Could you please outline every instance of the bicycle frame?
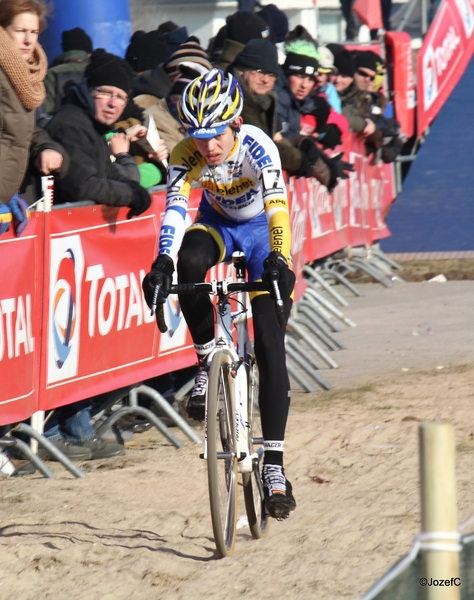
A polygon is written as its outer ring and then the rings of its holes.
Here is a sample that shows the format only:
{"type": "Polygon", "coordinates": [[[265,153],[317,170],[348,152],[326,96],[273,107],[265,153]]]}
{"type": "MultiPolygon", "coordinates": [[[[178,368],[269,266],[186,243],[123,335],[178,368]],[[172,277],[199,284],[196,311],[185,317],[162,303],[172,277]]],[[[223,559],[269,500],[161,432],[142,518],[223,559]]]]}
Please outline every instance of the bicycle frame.
{"type": "MultiPolygon", "coordinates": [[[[247,352],[252,345],[248,334],[247,323],[247,311],[246,292],[240,291],[234,296],[237,302],[238,310],[232,315],[229,297],[226,290],[228,281],[224,280],[222,284],[222,292],[217,291],[217,281],[212,281],[213,293],[219,296],[216,311],[216,330],[215,334],[216,346],[209,356],[209,364],[217,351],[225,354],[229,365],[230,375],[229,383],[231,384],[236,441],[236,452],[238,460],[238,469],[240,473],[248,473],[252,472],[254,458],[258,458],[258,452],[253,453],[250,445],[248,423],[248,375],[247,371],[248,359],[247,352]],[[233,330],[234,325],[237,333],[237,346],[234,345],[233,330]]],[[[234,261],[237,271],[236,283],[245,283],[245,269],[240,255],[234,257],[234,261]]],[[[203,458],[207,458],[207,426],[204,432],[204,451],[203,458]]],[[[205,423],[207,424],[207,405],[205,423]]]]}

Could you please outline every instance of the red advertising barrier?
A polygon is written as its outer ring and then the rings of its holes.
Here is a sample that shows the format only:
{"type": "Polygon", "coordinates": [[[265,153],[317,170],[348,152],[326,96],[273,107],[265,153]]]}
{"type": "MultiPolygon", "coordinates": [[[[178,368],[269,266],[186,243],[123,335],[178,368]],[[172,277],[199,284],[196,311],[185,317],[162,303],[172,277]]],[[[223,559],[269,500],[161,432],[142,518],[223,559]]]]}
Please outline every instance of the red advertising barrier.
{"type": "Polygon", "coordinates": [[[417,132],[419,137],[432,121],[458,82],[471,58],[474,48],[474,4],[472,0],[443,0],[424,40],[423,45],[418,55],[418,89],[417,132]]]}
{"type": "Polygon", "coordinates": [[[11,230],[1,235],[0,240],[1,285],[0,294],[0,425],[5,425],[26,419],[37,410],[39,389],[40,323],[42,293],[42,235],[43,213],[33,213],[27,228],[22,236],[17,239],[11,230]]]}
{"type": "Polygon", "coordinates": [[[400,124],[402,133],[409,139],[415,132],[415,107],[416,103],[414,79],[413,58],[413,54],[410,35],[406,32],[385,32],[385,42],[387,50],[387,54],[391,56],[391,61],[394,65],[393,72],[393,95],[396,119],[400,124]]]}
{"type": "MultiPolygon", "coordinates": [[[[169,297],[164,309],[169,331],[160,335],[142,296],[141,282],[157,252],[157,241],[165,200],[165,192],[154,193],[151,208],[142,216],[128,220],[126,208],[119,209],[101,205],[59,208],[47,213],[33,213],[27,229],[20,238],[6,232],[0,238],[2,281],[0,301],[0,424],[8,424],[25,419],[38,410],[48,410],[191,365],[196,361],[189,333],[176,298],[169,297]]],[[[295,297],[299,298],[305,290],[305,281],[300,275],[307,261],[328,255],[348,245],[368,244],[390,234],[381,217],[384,206],[393,199],[393,178],[387,165],[374,164],[366,157],[363,143],[354,136],[345,146],[346,158],[355,164],[356,170],[348,180],[342,180],[331,195],[314,179],[290,178],[287,183],[290,201],[293,238],[292,255],[298,282],[295,297]]],[[[231,278],[233,269],[227,265],[217,265],[210,274],[210,279],[231,278]]],[[[193,188],[190,199],[189,224],[199,204],[201,191],[193,188]]]]}

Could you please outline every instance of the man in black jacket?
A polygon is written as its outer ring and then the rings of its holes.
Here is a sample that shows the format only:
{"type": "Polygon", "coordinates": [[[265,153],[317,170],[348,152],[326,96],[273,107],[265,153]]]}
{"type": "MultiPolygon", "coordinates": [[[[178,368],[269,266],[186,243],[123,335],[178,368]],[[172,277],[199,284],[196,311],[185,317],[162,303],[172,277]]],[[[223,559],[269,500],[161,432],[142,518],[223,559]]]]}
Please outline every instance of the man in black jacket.
{"type": "Polygon", "coordinates": [[[68,99],[47,126],[47,130],[53,139],[62,144],[69,154],[71,163],[67,175],[57,183],[55,194],[55,203],[73,202],[83,200],[91,200],[99,204],[130,207],[128,218],[139,215],[150,207],[151,199],[146,190],[139,185],[140,174],[129,152],[130,139],[123,133],[117,133],[107,140],[105,136],[113,131],[113,125],[118,121],[124,110],[132,84],[132,75],[128,66],[123,60],[102,50],[96,50],[92,55],[82,80],[71,85],[68,99]]]}

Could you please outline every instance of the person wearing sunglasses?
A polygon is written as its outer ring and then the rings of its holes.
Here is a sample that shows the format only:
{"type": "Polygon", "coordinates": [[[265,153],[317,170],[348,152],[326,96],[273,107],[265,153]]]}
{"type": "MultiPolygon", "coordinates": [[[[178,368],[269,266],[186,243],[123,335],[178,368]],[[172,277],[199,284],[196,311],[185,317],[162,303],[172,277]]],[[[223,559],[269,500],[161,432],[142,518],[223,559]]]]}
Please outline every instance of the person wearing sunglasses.
{"type": "Polygon", "coordinates": [[[363,78],[355,73],[362,66],[358,66],[352,54],[348,50],[343,50],[335,55],[334,64],[338,72],[335,78],[334,85],[341,99],[342,107],[342,114],[346,117],[353,132],[358,133],[366,137],[372,135],[376,129],[374,122],[370,117],[372,104],[372,100],[369,94],[358,86],[356,81],[356,77],[363,78]]]}
{"type": "Polygon", "coordinates": [[[138,216],[149,208],[151,199],[146,189],[139,185],[140,174],[133,158],[129,153],[130,139],[124,132],[109,136],[114,130],[114,125],[121,117],[128,103],[128,95],[132,86],[133,73],[127,63],[117,56],[98,49],[93,52],[84,73],[84,78],[70,85],[68,98],[47,126],[47,131],[55,141],[59,142],[66,148],[71,160],[70,168],[66,176],[56,184],[55,195],[55,203],[73,202],[88,199],[100,204],[129,207],[128,217],[138,216]],[[110,161],[112,153],[115,161],[110,161]]]}

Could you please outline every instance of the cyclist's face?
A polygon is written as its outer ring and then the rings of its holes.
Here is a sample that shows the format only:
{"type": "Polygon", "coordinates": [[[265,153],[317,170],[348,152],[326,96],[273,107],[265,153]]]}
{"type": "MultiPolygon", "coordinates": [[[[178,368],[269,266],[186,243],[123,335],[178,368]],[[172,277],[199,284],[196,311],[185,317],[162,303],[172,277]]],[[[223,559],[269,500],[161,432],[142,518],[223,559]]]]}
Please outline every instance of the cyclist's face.
{"type": "MultiPolygon", "coordinates": [[[[209,164],[214,165],[218,165],[224,162],[230,154],[234,146],[235,140],[235,135],[233,130],[228,126],[221,135],[207,139],[202,139],[194,138],[197,148],[199,151],[209,164]]],[[[242,119],[239,116],[235,121],[236,125],[240,127],[242,123],[242,119]]]]}

